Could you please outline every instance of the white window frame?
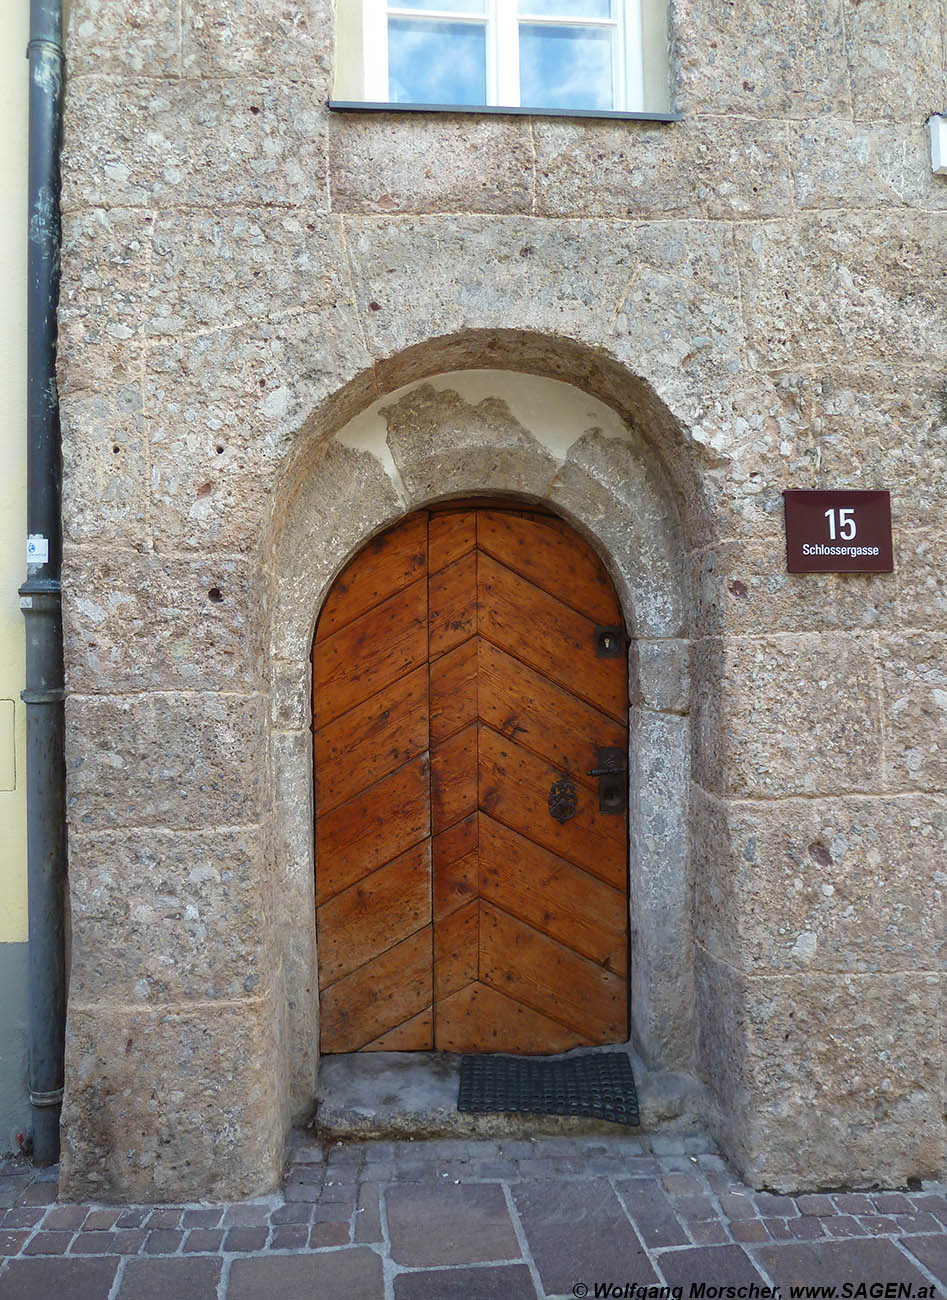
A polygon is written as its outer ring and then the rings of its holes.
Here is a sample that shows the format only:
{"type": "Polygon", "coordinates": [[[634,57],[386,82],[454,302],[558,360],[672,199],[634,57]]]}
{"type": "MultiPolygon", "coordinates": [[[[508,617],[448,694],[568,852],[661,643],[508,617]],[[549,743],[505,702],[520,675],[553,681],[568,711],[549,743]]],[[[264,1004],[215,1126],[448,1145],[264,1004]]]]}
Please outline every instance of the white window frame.
{"type": "Polygon", "coordinates": [[[409,0],[363,0],[362,46],[365,99],[379,103],[391,103],[388,64],[388,17],[469,23],[486,28],[486,105],[490,107],[549,109],[549,104],[520,104],[519,63],[519,24],[594,27],[616,30],[613,46],[613,82],[615,102],[607,112],[640,112],[644,102],[644,66],[642,0],[617,0],[615,18],[562,17],[542,15],[542,0],[533,0],[534,14],[518,14],[518,0],[486,0],[485,12],[480,13],[412,8],[409,0]]]}

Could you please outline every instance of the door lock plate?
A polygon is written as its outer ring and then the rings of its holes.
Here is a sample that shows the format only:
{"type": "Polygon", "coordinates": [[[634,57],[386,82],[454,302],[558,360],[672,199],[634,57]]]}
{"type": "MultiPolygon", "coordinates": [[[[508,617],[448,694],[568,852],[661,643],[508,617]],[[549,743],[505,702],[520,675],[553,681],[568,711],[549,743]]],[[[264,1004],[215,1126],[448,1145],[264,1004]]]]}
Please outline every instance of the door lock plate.
{"type": "Polygon", "coordinates": [[[597,626],[595,630],[595,650],[597,658],[621,658],[624,653],[626,641],[624,631],[620,626],[597,626]]]}

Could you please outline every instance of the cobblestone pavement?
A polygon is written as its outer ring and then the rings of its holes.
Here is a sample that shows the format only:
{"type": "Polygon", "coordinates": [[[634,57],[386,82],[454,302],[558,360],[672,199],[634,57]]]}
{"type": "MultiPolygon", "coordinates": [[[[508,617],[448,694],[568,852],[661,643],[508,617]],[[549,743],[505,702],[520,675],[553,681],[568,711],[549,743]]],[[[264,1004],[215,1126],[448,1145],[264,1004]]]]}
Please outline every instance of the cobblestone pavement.
{"type": "MultiPolygon", "coordinates": [[[[633,1284],[681,1287],[686,1298],[693,1283],[716,1287],[779,1287],[785,1300],[792,1285],[911,1283],[920,1300],[947,1297],[947,1184],[925,1184],[919,1190],[838,1192],[790,1197],[754,1192],[736,1178],[706,1139],[690,1137],[413,1141],[321,1145],[299,1134],[285,1188],[278,1194],[235,1204],[114,1207],[58,1203],[55,1171],[34,1171],[19,1161],[0,1164],[0,1300],[404,1300],[528,1300],[605,1295],[636,1297],[633,1284]]],[[[885,1292],[848,1291],[849,1296],[884,1296],[885,1292]]]]}

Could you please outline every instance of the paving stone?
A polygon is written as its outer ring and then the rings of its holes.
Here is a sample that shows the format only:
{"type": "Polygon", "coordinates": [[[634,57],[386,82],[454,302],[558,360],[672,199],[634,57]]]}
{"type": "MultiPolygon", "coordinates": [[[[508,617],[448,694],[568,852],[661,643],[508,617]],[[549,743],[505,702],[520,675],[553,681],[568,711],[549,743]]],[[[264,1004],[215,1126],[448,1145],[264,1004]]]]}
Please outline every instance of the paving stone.
{"type": "Polygon", "coordinates": [[[725,1193],[718,1196],[722,1210],[729,1220],[750,1219],[758,1217],[758,1208],[760,1214],[770,1213],[775,1214],[780,1211],[765,1209],[759,1206],[759,1197],[755,1202],[752,1196],[729,1193],[725,1193]]]}
{"type": "Polygon", "coordinates": [[[84,1226],[85,1231],[102,1231],[111,1229],[115,1224],[120,1212],[117,1208],[110,1210],[92,1210],[85,1221],[84,1226]]]}
{"type": "Polygon", "coordinates": [[[205,1229],[216,1228],[220,1223],[223,1210],[220,1206],[216,1208],[184,1210],[181,1219],[181,1227],[186,1228],[196,1228],[205,1229]]]}
{"type": "Polygon", "coordinates": [[[6,1211],[3,1220],[3,1228],[32,1228],[43,1219],[44,1209],[36,1207],[14,1207],[6,1211]]]}
{"type": "Polygon", "coordinates": [[[938,1233],[941,1229],[941,1223],[931,1214],[922,1212],[917,1214],[895,1216],[899,1231],[903,1233],[916,1234],[938,1233]]]}
{"type": "MultiPolygon", "coordinates": [[[[789,1223],[793,1221],[780,1218],[766,1218],[761,1220],[771,1237],[775,1240],[795,1240],[790,1230],[789,1223]]],[[[731,1224],[731,1231],[735,1225],[731,1224]]]]}
{"type": "Polygon", "coordinates": [[[859,1221],[869,1235],[876,1236],[896,1235],[898,1231],[897,1224],[893,1218],[882,1216],[865,1215],[860,1217],[859,1221]]]}
{"type": "Polygon", "coordinates": [[[149,1232],[143,1248],[146,1254],[172,1254],[176,1252],[182,1243],[185,1234],[181,1231],[166,1229],[156,1229],[149,1232]]]}
{"type": "Polygon", "coordinates": [[[74,1235],[71,1231],[51,1232],[38,1231],[31,1239],[24,1249],[24,1254],[31,1255],[53,1255],[64,1254],[74,1235]]]}
{"type": "Polygon", "coordinates": [[[757,1252],[758,1258],[777,1286],[783,1289],[793,1285],[817,1284],[825,1286],[842,1286],[846,1283],[875,1282],[904,1282],[928,1286],[927,1281],[891,1241],[860,1239],[852,1241],[827,1241],[761,1247],[757,1252]]]}
{"type": "Polygon", "coordinates": [[[267,1256],[260,1258],[235,1260],[231,1268],[227,1300],[271,1300],[275,1297],[323,1297],[327,1300],[341,1300],[345,1297],[356,1297],[360,1300],[384,1300],[384,1287],[381,1258],[367,1246],[353,1249],[297,1256],[267,1256]]]}
{"type": "Polygon", "coordinates": [[[355,1221],[355,1242],[376,1242],[382,1240],[379,1200],[379,1190],[376,1184],[363,1184],[360,1189],[355,1221]]]}
{"type": "Polygon", "coordinates": [[[310,1227],[306,1224],[290,1224],[276,1227],[271,1232],[269,1242],[269,1250],[298,1250],[305,1249],[308,1245],[310,1227]]]}
{"type": "Polygon", "coordinates": [[[854,1237],[865,1236],[866,1232],[857,1219],[850,1215],[837,1215],[830,1217],[826,1217],[821,1221],[827,1233],[833,1237],[854,1237]]]}
{"type": "Polygon", "coordinates": [[[731,1234],[734,1240],[741,1243],[756,1243],[767,1242],[771,1237],[763,1221],[759,1219],[753,1220],[739,1220],[732,1223],[730,1227],[731,1234]]]}
{"type": "Polygon", "coordinates": [[[310,1222],[317,1223],[327,1222],[332,1223],[344,1222],[348,1223],[354,1210],[354,1206],[343,1205],[336,1203],[327,1203],[313,1206],[310,1222]]]}
{"type": "Polygon", "coordinates": [[[400,1274],[394,1278],[394,1300],[501,1300],[535,1300],[535,1293],[529,1269],[522,1264],[495,1268],[475,1269],[440,1270],[400,1274]]]}
{"type": "Polygon", "coordinates": [[[916,1211],[925,1211],[933,1214],[943,1223],[947,1226],[947,1197],[936,1194],[926,1193],[912,1198],[916,1211]]]}
{"type": "MultiPolygon", "coordinates": [[[[471,1176],[481,1180],[507,1180],[518,1177],[518,1166],[516,1161],[499,1158],[486,1158],[473,1161],[471,1167],[471,1176]]],[[[589,1161],[590,1170],[594,1161],[589,1161]]],[[[601,1162],[602,1158],[597,1158],[601,1162]]]]}
{"type": "Polygon", "coordinates": [[[327,1170],[322,1166],[300,1166],[292,1171],[287,1182],[293,1184],[310,1184],[323,1185],[328,1175],[327,1170]]]}
{"type": "Polygon", "coordinates": [[[318,1199],[322,1202],[339,1203],[350,1203],[354,1205],[357,1197],[357,1185],[351,1182],[336,1182],[328,1181],[324,1186],[318,1199]]]}
{"type": "Polygon", "coordinates": [[[388,1180],[394,1176],[395,1170],[395,1161],[389,1160],[369,1160],[363,1165],[360,1176],[361,1181],[371,1181],[375,1182],[388,1180]]]}
{"type": "Polygon", "coordinates": [[[120,1229],[133,1228],[137,1228],[143,1225],[147,1218],[149,1211],[142,1208],[134,1208],[122,1212],[116,1221],[116,1227],[120,1229]]]}
{"type": "Polygon", "coordinates": [[[231,1252],[253,1252],[262,1250],[266,1245],[269,1229],[265,1227],[233,1227],[227,1231],[224,1243],[224,1250],[231,1252]]]}
{"type": "Polygon", "coordinates": [[[272,1222],[273,1211],[269,1205],[264,1205],[250,1203],[243,1205],[231,1205],[224,1211],[224,1227],[262,1227],[267,1223],[272,1222]]]}
{"type": "Polygon", "coordinates": [[[937,1233],[937,1235],[914,1237],[902,1241],[905,1248],[923,1264],[943,1284],[947,1287],[947,1235],[937,1233]]]}
{"type": "Polygon", "coordinates": [[[814,1240],[823,1236],[822,1224],[819,1219],[809,1216],[804,1216],[788,1221],[789,1230],[793,1237],[799,1240],[814,1240]]]}
{"type": "Polygon", "coordinates": [[[287,1203],[298,1202],[316,1203],[322,1196],[322,1184],[310,1184],[297,1182],[287,1183],[283,1190],[283,1194],[287,1203]]]}
{"type": "Polygon", "coordinates": [[[876,1210],[883,1215],[889,1215],[912,1214],[913,1206],[908,1196],[900,1193],[880,1193],[872,1196],[876,1210]]]}
{"type": "Polygon", "coordinates": [[[309,1244],[311,1248],[347,1245],[350,1239],[350,1230],[348,1224],[337,1222],[321,1222],[313,1225],[310,1231],[309,1244]]]}
{"type": "Polygon", "coordinates": [[[58,1196],[58,1183],[50,1181],[35,1181],[30,1183],[24,1188],[19,1197],[18,1204],[26,1206],[44,1206],[54,1204],[58,1196]]]}
{"type": "Polygon", "coordinates": [[[48,1211],[43,1221],[43,1228],[50,1231],[67,1229],[76,1230],[81,1227],[89,1212],[89,1206],[58,1206],[48,1211]]]}
{"type": "Polygon", "coordinates": [[[310,1203],[298,1202],[284,1205],[272,1211],[270,1215],[270,1222],[275,1225],[294,1224],[304,1223],[308,1225],[312,1220],[314,1206],[310,1203]]]}
{"type": "Polygon", "coordinates": [[[730,1239],[727,1229],[721,1221],[716,1220],[700,1221],[689,1224],[689,1232],[696,1245],[715,1245],[728,1243],[730,1239]]]}
{"type": "Polygon", "coordinates": [[[545,1289],[554,1294],[569,1293],[577,1281],[591,1285],[594,1280],[614,1277],[640,1283],[653,1283],[657,1277],[610,1184],[604,1179],[537,1182],[516,1184],[512,1189],[514,1202],[545,1289]]]}
{"type": "Polygon", "coordinates": [[[675,1198],[673,1204],[675,1213],[689,1224],[695,1221],[714,1219],[718,1217],[717,1208],[709,1196],[687,1196],[675,1198]]]}
{"type": "Polygon", "coordinates": [[[111,1234],[112,1242],[110,1249],[110,1253],[122,1255],[133,1255],[138,1254],[148,1235],[148,1229],[141,1228],[116,1231],[111,1234]]]}
{"type": "Polygon", "coordinates": [[[761,1216],[785,1218],[795,1216],[799,1211],[795,1200],[790,1197],[763,1192],[757,1194],[754,1198],[756,1206],[761,1216]]]}
{"type": "Polygon", "coordinates": [[[0,1178],[0,1208],[6,1208],[14,1205],[22,1193],[26,1185],[26,1178],[0,1178]]]}
{"type": "Polygon", "coordinates": [[[400,1264],[420,1267],[519,1258],[520,1252],[501,1186],[494,1184],[446,1185],[433,1187],[399,1184],[387,1191],[386,1202],[392,1257],[400,1264]]]}
{"type": "Polygon", "coordinates": [[[701,1179],[692,1174],[674,1173],[669,1173],[662,1179],[664,1190],[671,1196],[683,1196],[700,1195],[704,1193],[705,1187],[701,1179]]]}
{"type": "Polygon", "coordinates": [[[183,1246],[184,1253],[203,1252],[208,1253],[218,1251],[224,1238],[224,1231],[220,1229],[195,1228],[189,1232],[183,1246]]]}
{"type": "MultiPolygon", "coordinates": [[[[74,1259],[20,1259],[10,1261],[2,1277],[0,1292],[4,1300],[37,1300],[48,1297],[60,1297],[64,1300],[107,1300],[118,1268],[118,1260],[102,1258],[82,1260],[74,1259]]],[[[150,1300],[150,1297],[136,1296],[134,1300],[150,1300]]],[[[197,1295],[187,1300],[201,1300],[197,1295]]],[[[167,1300],[168,1291],[160,1299],[167,1300]]]]}
{"type": "Polygon", "coordinates": [[[660,1256],[659,1266],[666,1280],[670,1285],[687,1287],[695,1283],[705,1283],[715,1286],[766,1286],[765,1281],[741,1247],[731,1245],[716,1247],[695,1247],[691,1249],[664,1253],[660,1256]]]}
{"type": "Polygon", "coordinates": [[[23,1244],[29,1236],[28,1230],[0,1230],[0,1258],[13,1256],[18,1254],[23,1244]]]}
{"type": "Polygon", "coordinates": [[[222,1265],[220,1260],[207,1258],[176,1258],[172,1259],[146,1259],[130,1260],[126,1266],[116,1300],[185,1300],[216,1300],[219,1279],[222,1265]]]}
{"type": "Polygon", "coordinates": [[[694,1167],[691,1158],[683,1154],[673,1154],[671,1155],[661,1155],[658,1159],[658,1164],[664,1173],[673,1172],[687,1173],[694,1167]]]}
{"type": "Polygon", "coordinates": [[[867,1193],[836,1193],[833,1199],[837,1208],[846,1214],[854,1215],[869,1214],[873,1213],[874,1207],[872,1199],[867,1193]]]}
{"type": "Polygon", "coordinates": [[[660,1190],[651,1183],[632,1182],[620,1180],[617,1186],[632,1219],[646,1246],[650,1248],[683,1245],[688,1244],[689,1240],[673,1211],[670,1203],[660,1190]]]}
{"type": "Polygon", "coordinates": [[[81,1231],[75,1237],[70,1248],[70,1254],[105,1254],[112,1253],[112,1246],[114,1238],[113,1233],[106,1231],[81,1231]]]}
{"type": "Polygon", "coordinates": [[[801,1215],[819,1216],[832,1214],[835,1208],[829,1196],[823,1195],[803,1195],[796,1198],[797,1207],[801,1215]]]}
{"type": "Polygon", "coordinates": [[[686,1155],[709,1155],[717,1152],[717,1147],[712,1137],[707,1134],[692,1134],[684,1136],[684,1150],[686,1155]]]}
{"type": "Polygon", "coordinates": [[[147,1227],[157,1229],[176,1229],[180,1224],[182,1213],[180,1209],[164,1207],[152,1211],[147,1221],[147,1227]]]}

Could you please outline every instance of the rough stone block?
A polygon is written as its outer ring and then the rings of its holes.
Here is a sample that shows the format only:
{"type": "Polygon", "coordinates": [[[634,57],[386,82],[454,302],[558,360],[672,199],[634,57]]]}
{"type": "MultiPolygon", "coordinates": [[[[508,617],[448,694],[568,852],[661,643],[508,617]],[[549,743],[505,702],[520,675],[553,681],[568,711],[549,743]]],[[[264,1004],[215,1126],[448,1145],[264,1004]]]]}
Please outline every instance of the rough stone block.
{"type": "Polygon", "coordinates": [[[267,702],[262,696],[192,694],[118,697],[69,697],[66,710],[67,811],[75,825],[89,829],[136,826],[205,829],[208,825],[235,826],[259,822],[266,765],[265,721],[267,702]],[[128,790],[135,790],[134,801],[128,802],[128,790]]]}
{"type": "Polygon", "coordinates": [[[947,929],[941,847],[947,839],[947,801],[940,797],[785,800],[769,806],[729,805],[694,791],[694,911],[697,941],[723,961],[748,973],[818,971],[882,972],[943,969],[947,956],[947,929]]]}
{"type": "Polygon", "coordinates": [[[358,451],[333,440],[318,447],[294,490],[288,485],[280,518],[275,522],[279,531],[271,543],[275,590],[271,653],[274,659],[300,662],[309,661],[316,616],[332,580],[367,539],[402,514],[405,504],[379,458],[367,451],[358,451]]]}
{"type": "Polygon", "coordinates": [[[634,652],[637,657],[637,678],[633,677],[632,698],[645,708],[658,711],[683,714],[688,712],[690,696],[690,675],[689,671],[690,641],[672,639],[652,640],[640,638],[635,641],[634,652]]]}
{"type": "Polygon", "coordinates": [[[629,631],[632,636],[676,638],[684,631],[687,603],[680,522],[657,470],[653,453],[632,434],[625,439],[607,437],[592,429],[569,448],[567,461],[558,471],[547,492],[548,498],[566,512],[566,516],[583,521],[584,527],[594,529],[599,549],[608,557],[626,613],[629,631]]]}
{"type": "Polygon", "coordinates": [[[705,957],[701,963],[701,982],[708,995],[729,982],[731,1007],[738,1014],[719,1093],[732,1114],[734,1097],[747,1122],[747,1148],[738,1164],[750,1183],[784,1191],[848,1183],[897,1185],[943,1166],[945,1137],[941,1103],[942,1059],[940,1040],[942,977],[921,973],[862,975],[817,974],[794,977],[747,979],[705,957]]]}
{"type": "Polygon", "coordinates": [[[947,543],[942,527],[912,531],[898,529],[895,563],[897,567],[898,609],[902,628],[941,630],[947,625],[947,543]]]}
{"type": "Polygon", "coordinates": [[[782,502],[777,516],[773,518],[764,538],[746,538],[697,553],[694,558],[696,602],[694,616],[700,635],[765,635],[782,632],[840,631],[898,627],[900,620],[897,596],[899,581],[893,574],[792,574],[787,572],[782,502]]]}
{"type": "Polygon", "coordinates": [[[133,0],[119,8],[103,0],[80,0],[65,11],[65,46],[70,79],[88,73],[104,73],[158,77],[177,77],[180,67],[180,5],[173,0],[133,0]]]}
{"type": "Polygon", "coordinates": [[[690,117],[673,125],[638,122],[581,122],[552,118],[535,118],[533,128],[536,150],[536,215],[566,218],[608,216],[641,218],[706,217],[720,220],[783,215],[791,201],[790,170],[786,129],[775,129],[772,121],[714,117],[690,117]]]}
{"type": "Polygon", "coordinates": [[[308,728],[312,722],[311,665],[309,659],[297,662],[280,660],[270,664],[271,696],[271,717],[274,727],[279,730],[296,731],[308,728]]]}
{"type": "Polygon", "coordinates": [[[879,660],[884,692],[886,782],[890,789],[943,790],[947,784],[947,674],[942,635],[914,632],[911,636],[884,635],[879,637],[879,660]]]}
{"type": "Polygon", "coordinates": [[[852,122],[833,118],[818,118],[795,127],[792,139],[792,168],[795,184],[795,200],[800,208],[872,208],[909,206],[939,209],[947,206],[947,190],[931,172],[929,132],[918,115],[916,104],[906,123],[897,126],[873,121],[852,122]]]}
{"type": "Polygon", "coordinates": [[[947,11],[942,0],[873,0],[869,3],[845,0],[845,22],[855,117],[871,120],[885,118],[913,122],[924,121],[928,113],[944,108],[947,80],[944,58],[936,56],[936,34],[947,28],[947,11]]]}
{"type": "Polygon", "coordinates": [[[170,1193],[182,1198],[234,1199],[256,1195],[275,1187],[281,1171],[283,1138],[280,1111],[274,1007],[269,999],[258,996],[207,1008],[150,1010],[100,1003],[93,1007],[72,1003],[67,1032],[67,1077],[63,1132],[62,1181],[64,1198],[123,1199],[140,1202],[167,1200],[170,1193]]]}
{"type": "Polygon", "coordinates": [[[81,392],[60,398],[63,463],[63,532],[67,541],[84,542],[99,540],[123,543],[140,548],[147,544],[149,530],[147,442],[139,386],[130,384],[106,393],[81,392]]]}
{"type": "Polygon", "coordinates": [[[792,7],[759,3],[745,4],[707,4],[677,0],[673,7],[672,40],[672,66],[676,67],[678,100],[685,112],[735,113],[771,119],[775,117],[803,117],[819,113],[850,112],[849,76],[844,39],[843,0],[806,0],[792,7]]]}
{"type": "Polygon", "coordinates": [[[62,226],[62,253],[63,271],[59,303],[58,384],[62,396],[89,389],[100,392],[118,387],[125,389],[140,384],[143,355],[139,339],[143,295],[147,279],[147,262],[152,216],[122,208],[116,205],[78,212],[64,210],[62,226]]]}
{"type": "Polygon", "coordinates": [[[879,788],[882,745],[874,647],[870,635],[800,634],[793,636],[696,641],[691,662],[696,685],[695,776],[704,789],[742,797],[875,791],[879,788]]]}
{"type": "Polygon", "coordinates": [[[260,544],[271,510],[276,475],[283,464],[293,435],[315,410],[369,364],[349,309],[328,307],[324,311],[178,340],[150,348],[145,388],[152,456],[152,499],[156,544],[177,549],[205,548],[209,543],[228,551],[246,551],[260,544]]]}
{"type": "Polygon", "coordinates": [[[189,834],[157,831],[101,835],[70,834],[69,875],[73,936],[70,982],[71,995],[86,1005],[111,998],[130,1004],[169,1003],[242,998],[259,990],[268,971],[267,927],[273,923],[262,878],[269,872],[265,836],[257,829],[189,834]]]}
{"type": "Polygon", "coordinates": [[[88,74],[72,81],[63,149],[63,210],[101,206],[218,208],[226,204],[309,205],[326,208],[326,122],[319,87],[310,83],[259,79],[210,78],[187,81],[132,80],[88,74]]]}
{"type": "MultiPolygon", "coordinates": [[[[315,209],[294,208],[290,211],[253,205],[208,211],[188,209],[157,213],[153,225],[147,287],[142,305],[142,329],[145,336],[166,336],[225,328],[246,322],[278,322],[285,313],[315,312],[344,305],[351,300],[345,249],[339,219],[319,214],[315,209]]],[[[265,337],[280,338],[279,330],[265,337]]]]}
{"type": "Polygon", "coordinates": [[[74,693],[101,694],[159,689],[254,691],[262,685],[263,628],[259,617],[261,577],[253,565],[243,560],[209,556],[178,560],[161,554],[69,547],[64,558],[65,597],[64,632],[68,688],[74,693]]]}
{"type": "Polygon", "coordinates": [[[534,164],[529,122],[526,118],[443,114],[335,114],[329,121],[329,183],[333,211],[347,213],[403,213],[452,212],[525,213],[531,212],[534,164]],[[464,148],[457,148],[458,139],[462,139],[464,148]]]}
{"type": "Polygon", "coordinates": [[[887,363],[892,356],[922,357],[941,354],[947,349],[947,320],[943,311],[945,268],[939,255],[938,234],[944,219],[938,214],[891,212],[871,214],[857,213],[805,216],[798,220],[740,226],[735,235],[743,280],[743,299],[750,358],[763,368],[790,367],[808,361],[823,365],[832,359],[863,364],[870,360],[887,363]]]}
{"type": "Polygon", "coordinates": [[[334,27],[333,6],[325,0],[308,0],[305,5],[288,0],[246,0],[237,6],[228,0],[183,0],[181,7],[182,51],[181,71],[185,77],[198,78],[269,75],[316,84],[321,99],[328,94],[334,27]]]}

